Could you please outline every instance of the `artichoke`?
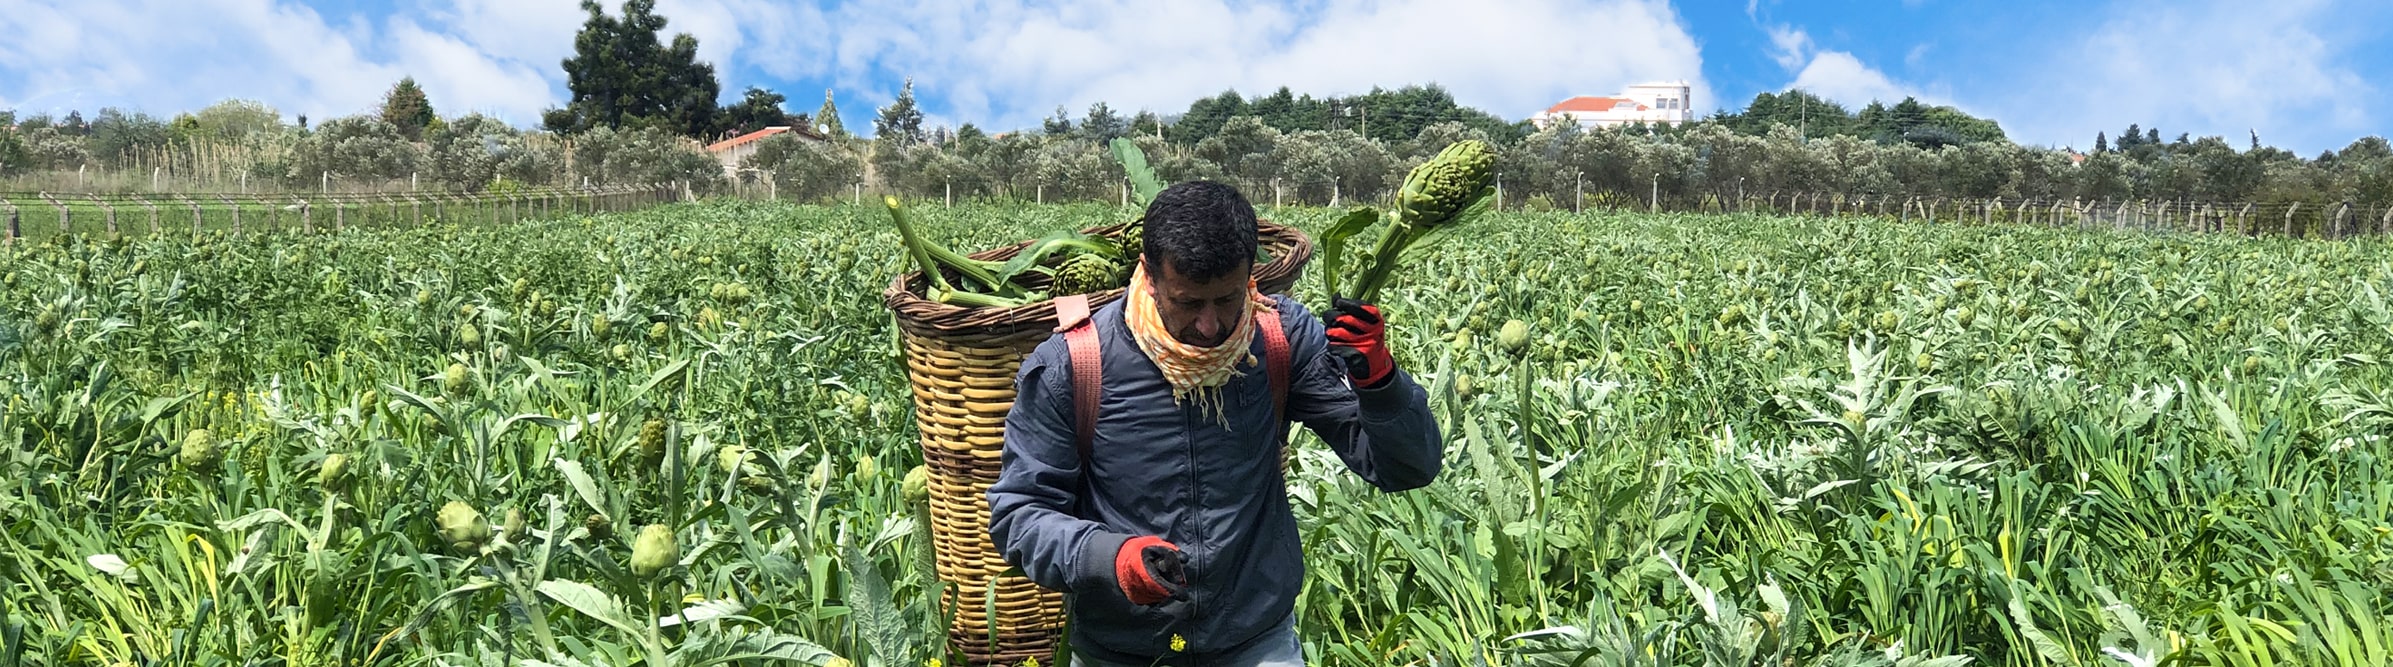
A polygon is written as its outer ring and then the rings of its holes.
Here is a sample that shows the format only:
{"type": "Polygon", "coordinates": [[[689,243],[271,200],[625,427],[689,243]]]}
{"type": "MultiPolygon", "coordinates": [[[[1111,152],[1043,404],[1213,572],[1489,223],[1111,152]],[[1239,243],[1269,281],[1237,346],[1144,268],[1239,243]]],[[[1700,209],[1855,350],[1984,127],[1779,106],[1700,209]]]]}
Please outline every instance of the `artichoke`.
{"type": "Polygon", "coordinates": [[[1143,223],[1130,225],[1122,231],[1117,243],[1123,257],[1129,261],[1139,261],[1143,252],[1143,223]]]}
{"type": "Polygon", "coordinates": [[[929,472],[926,465],[918,465],[910,470],[904,477],[901,487],[902,497],[910,504],[919,505],[927,501],[929,492],[928,482],[929,472]]]}
{"type": "Polygon", "coordinates": [[[1369,208],[1354,211],[1324,232],[1326,270],[1333,294],[1372,303],[1412,248],[1425,240],[1444,237],[1474,213],[1494,192],[1494,154],[1483,141],[1465,140],[1450,145],[1429,160],[1409,171],[1396,197],[1393,215],[1394,227],[1384,231],[1353,283],[1347,284],[1341,266],[1345,240],[1368,229],[1380,216],[1369,208]]]}
{"type": "Polygon", "coordinates": [[[644,460],[653,461],[661,459],[665,452],[666,423],[660,418],[651,418],[643,423],[638,438],[638,445],[644,460]]]}
{"type": "Polygon", "coordinates": [[[469,554],[478,553],[479,549],[490,540],[493,534],[492,526],[478,510],[461,501],[450,501],[440,509],[435,519],[441,535],[456,550],[469,554]]]}
{"type": "Polygon", "coordinates": [[[590,538],[602,540],[611,538],[613,534],[612,525],[608,518],[600,514],[591,514],[586,517],[583,526],[590,538]]]}
{"type": "Polygon", "coordinates": [[[179,461],[188,468],[205,470],[212,467],[221,459],[222,451],[209,431],[205,429],[195,429],[187,433],[181,444],[179,461]]]}
{"type": "Polygon", "coordinates": [[[1397,197],[1398,219],[1404,224],[1423,227],[1433,227],[1448,221],[1467,208],[1485,193],[1492,192],[1494,176],[1494,154],[1483,141],[1465,140],[1450,145],[1420,167],[1410,172],[1397,197]]]}
{"type": "Polygon", "coordinates": [[[728,444],[719,448],[716,453],[718,465],[725,473],[737,475],[743,463],[748,460],[749,453],[745,446],[737,444],[728,444]]]}
{"type": "Polygon", "coordinates": [[[1507,353],[1515,355],[1521,354],[1526,348],[1529,342],[1530,332],[1527,323],[1518,319],[1513,319],[1506,322],[1499,330],[1497,338],[1498,346],[1507,353]]]}
{"type": "Polygon", "coordinates": [[[326,456],[319,469],[318,480],[320,487],[327,491],[337,491],[346,486],[349,458],[346,454],[338,453],[333,453],[326,456]]]}
{"type": "Polygon", "coordinates": [[[630,566],[634,574],[643,579],[651,577],[675,564],[679,558],[678,548],[673,531],[667,526],[660,524],[649,524],[641,529],[634,540],[630,566]]]}
{"type": "Polygon", "coordinates": [[[442,387],[444,392],[453,395],[461,395],[471,388],[471,381],[466,367],[460,363],[452,363],[445,370],[442,377],[442,387]]]}
{"type": "Polygon", "coordinates": [[[1127,281],[1122,265],[1102,256],[1094,254],[1077,254],[1066,260],[1056,274],[1054,294],[1061,295],[1087,294],[1120,287],[1127,281]]]}

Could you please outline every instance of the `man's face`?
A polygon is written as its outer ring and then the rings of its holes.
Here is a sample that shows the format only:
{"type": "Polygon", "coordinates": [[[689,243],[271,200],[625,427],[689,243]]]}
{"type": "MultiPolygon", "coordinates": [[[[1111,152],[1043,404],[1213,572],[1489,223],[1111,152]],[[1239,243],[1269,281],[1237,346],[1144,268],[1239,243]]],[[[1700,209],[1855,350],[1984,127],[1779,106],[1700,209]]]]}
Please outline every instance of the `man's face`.
{"type": "Polygon", "coordinates": [[[1160,262],[1162,272],[1158,279],[1151,281],[1160,319],[1169,332],[1183,344],[1209,348],[1223,344],[1238,324],[1245,308],[1252,268],[1251,263],[1210,281],[1200,282],[1181,276],[1168,259],[1160,262]]]}

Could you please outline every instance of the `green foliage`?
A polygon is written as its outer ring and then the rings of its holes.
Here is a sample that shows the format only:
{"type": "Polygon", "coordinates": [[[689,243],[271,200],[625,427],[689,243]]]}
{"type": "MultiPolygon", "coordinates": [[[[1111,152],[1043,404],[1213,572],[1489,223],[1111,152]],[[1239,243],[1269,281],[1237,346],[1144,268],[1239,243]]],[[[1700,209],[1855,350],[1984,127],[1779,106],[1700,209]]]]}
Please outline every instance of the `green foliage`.
{"type": "Polygon", "coordinates": [[[583,0],[581,7],[589,15],[575,38],[575,55],[563,61],[571,97],[566,107],[544,113],[545,128],[560,134],[577,134],[599,128],[649,128],[687,137],[710,137],[717,129],[715,100],[721,89],[712,65],[697,59],[697,39],[687,33],[676,34],[668,44],[659,38],[668,21],[654,12],[655,0],[624,0],[620,17],[609,16],[596,0],[583,0]]]}
{"type": "Polygon", "coordinates": [[[129,112],[112,107],[102,109],[90,125],[88,135],[85,139],[89,152],[110,166],[128,164],[137,156],[165,145],[171,140],[166,124],[142,112],[129,112]]]}
{"type": "Polygon", "coordinates": [[[710,191],[724,185],[723,171],[720,164],[692,141],[663,130],[651,128],[618,130],[598,128],[577,136],[572,143],[573,175],[594,184],[655,184],[689,182],[697,191],[710,191]]]}
{"type": "Polygon", "coordinates": [[[823,104],[814,116],[814,121],[821,126],[820,130],[830,138],[844,138],[848,135],[841,120],[830,89],[826,89],[823,104]]]}
{"type": "Polygon", "coordinates": [[[501,178],[519,183],[540,185],[551,183],[562,168],[562,157],[546,141],[535,141],[502,122],[479,114],[470,114],[434,128],[427,137],[427,157],[430,179],[463,191],[479,191],[501,178]]]}
{"type": "Polygon", "coordinates": [[[304,187],[318,185],[327,172],[336,180],[405,179],[416,171],[419,160],[419,149],[394,126],[377,117],[360,115],[337,118],[325,122],[302,140],[284,177],[292,184],[304,187]]]}
{"type": "Polygon", "coordinates": [[[740,168],[766,170],[775,179],[778,197],[799,201],[819,201],[839,198],[863,180],[863,161],[851,142],[831,142],[815,141],[786,133],[761,139],[755,152],[743,159],[740,168]]]}
{"type": "Polygon", "coordinates": [[[258,101],[234,99],[216,103],[193,113],[194,132],[189,137],[226,141],[238,141],[253,135],[281,132],[284,128],[279,110],[258,101]]]}
{"type": "Polygon", "coordinates": [[[1118,115],[1105,103],[1101,101],[1091,105],[1078,128],[1078,136],[1099,143],[1104,143],[1123,136],[1128,133],[1129,127],[1128,120],[1118,115]]]}
{"type": "Polygon", "coordinates": [[[1271,94],[1248,99],[1231,90],[1214,97],[1197,100],[1165,133],[1173,142],[1191,147],[1217,134],[1230,119],[1241,116],[1256,116],[1266,125],[1281,132],[1346,129],[1380,142],[1398,142],[1413,139],[1429,126],[1441,123],[1460,123],[1483,134],[1509,143],[1527,133],[1520,124],[1507,123],[1492,114],[1459,105],[1441,85],[1408,86],[1392,91],[1375,88],[1365,95],[1316,99],[1309,94],[1298,96],[1284,86],[1271,94]]]}
{"type": "MultiPolygon", "coordinates": [[[[1297,624],[1315,664],[1810,665],[2383,664],[2387,644],[2393,436],[2393,313],[2381,240],[2336,243],[1728,215],[1577,215],[1504,211],[1406,268],[1429,280],[1383,292],[1395,358],[1427,387],[1448,443],[1438,482],[1394,495],[1361,482],[1324,442],[1299,432],[1288,487],[1309,570],[1297,624]],[[1511,352],[1496,343],[1510,320],[1524,322],[1511,352]]],[[[902,264],[885,209],[721,202],[511,225],[35,241],[0,251],[0,431],[15,481],[0,493],[0,660],[54,664],[825,664],[948,664],[925,516],[900,477],[921,461],[908,383],[879,294],[902,264]],[[652,523],[672,530],[680,557],[642,581],[630,570],[636,534],[652,523]],[[457,524],[476,549],[458,552],[438,523],[452,499],[482,517],[457,524]],[[208,431],[206,467],[177,461],[195,431],[208,431]],[[725,444],[749,452],[729,471],[716,463],[725,444]],[[337,453],[349,483],[321,483],[337,453]],[[658,459],[642,456],[650,423],[658,459]]],[[[911,207],[918,234],[966,252],[1121,219],[1112,205],[911,207]]],[[[1289,207],[1276,218],[1322,238],[1344,211],[1289,207]]],[[[1304,280],[1295,296],[1322,303],[1320,282],[1304,280]]]]}
{"type": "Polygon", "coordinates": [[[721,121],[723,132],[731,134],[743,134],[777,126],[801,128],[808,133],[816,131],[808,125],[805,117],[788,113],[782,106],[787,101],[784,96],[763,88],[749,87],[741,101],[723,109],[721,121]]]}
{"type": "Polygon", "coordinates": [[[380,118],[395,128],[410,141],[423,141],[426,130],[437,121],[438,117],[424,92],[411,77],[404,77],[388,91],[380,108],[380,118]]]}
{"type": "Polygon", "coordinates": [[[911,78],[907,76],[898,95],[890,105],[879,109],[874,125],[875,141],[902,147],[910,147],[924,142],[926,138],[922,125],[922,115],[915,102],[911,78]]]}

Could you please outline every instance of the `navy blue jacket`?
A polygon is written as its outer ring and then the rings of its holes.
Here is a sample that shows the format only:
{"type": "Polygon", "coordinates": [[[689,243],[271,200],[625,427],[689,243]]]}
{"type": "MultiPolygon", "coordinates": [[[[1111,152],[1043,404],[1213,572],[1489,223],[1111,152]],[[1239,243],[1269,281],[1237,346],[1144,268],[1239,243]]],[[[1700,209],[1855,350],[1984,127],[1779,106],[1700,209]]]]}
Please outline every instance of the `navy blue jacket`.
{"type": "MultiPolygon", "coordinates": [[[[992,540],[1005,558],[1042,586],[1065,593],[1074,649],[1103,661],[1146,663],[1171,654],[1168,640],[1179,634],[1193,656],[1218,655],[1244,648],[1292,612],[1305,574],[1298,528],[1288,500],[1274,418],[1262,335],[1254,336],[1253,358],[1220,392],[1229,427],[1173,399],[1169,385],[1127,331],[1119,299],[1092,314],[1103,352],[1101,407],[1086,479],[1076,443],[1070,356],[1062,335],[1051,337],[1027,356],[1016,378],[1017,397],[1006,420],[1001,476],[987,492],[992,540]],[[1143,535],[1157,535],[1181,548],[1188,559],[1190,599],[1146,608],[1129,602],[1111,576],[1116,553],[1124,540],[1143,535]]],[[[1306,426],[1328,443],[1351,470],[1386,493],[1424,487],[1440,472],[1442,440],[1422,387],[1399,369],[1378,388],[1356,389],[1337,358],[1328,354],[1322,321],[1290,298],[1275,295],[1292,356],[1286,418],[1306,426]]]]}

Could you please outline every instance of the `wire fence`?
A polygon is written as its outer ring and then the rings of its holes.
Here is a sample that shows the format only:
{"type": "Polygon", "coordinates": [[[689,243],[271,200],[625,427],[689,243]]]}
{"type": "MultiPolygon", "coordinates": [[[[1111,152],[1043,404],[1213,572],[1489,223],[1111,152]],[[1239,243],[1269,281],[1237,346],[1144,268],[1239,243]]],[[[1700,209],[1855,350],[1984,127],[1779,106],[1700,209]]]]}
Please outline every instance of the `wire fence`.
{"type": "Polygon", "coordinates": [[[411,191],[379,193],[90,193],[0,192],[0,241],[10,242],[56,235],[116,235],[145,232],[152,235],[180,231],[314,231],[323,229],[419,227],[428,224],[503,224],[566,215],[631,210],[693,197],[686,184],[662,184],[556,188],[528,188],[497,192],[411,191]]]}
{"type": "Polygon", "coordinates": [[[2393,234],[2393,205],[2371,205],[2350,201],[2225,202],[2190,200],[2118,200],[1930,197],[1899,195],[1858,195],[1812,192],[1775,192],[1742,197],[1709,195],[1697,198],[1652,196],[1641,202],[1618,193],[1600,193],[1596,199],[1610,209],[1641,207],[1652,212],[1739,212],[1829,216],[1867,216],[1933,224],[2020,224],[2037,226],[2274,236],[2336,240],[2393,234]]]}

